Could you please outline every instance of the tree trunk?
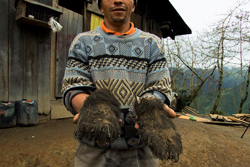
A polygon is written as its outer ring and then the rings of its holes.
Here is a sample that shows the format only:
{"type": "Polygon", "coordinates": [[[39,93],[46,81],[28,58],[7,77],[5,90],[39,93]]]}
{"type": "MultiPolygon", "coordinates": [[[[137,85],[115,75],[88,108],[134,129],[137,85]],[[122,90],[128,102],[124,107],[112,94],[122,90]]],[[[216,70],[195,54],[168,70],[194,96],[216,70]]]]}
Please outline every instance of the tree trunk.
{"type": "MultiPolygon", "coordinates": [[[[221,62],[221,67],[217,68],[219,69],[219,76],[218,87],[218,91],[217,95],[216,100],[212,109],[210,112],[210,113],[214,113],[216,110],[219,104],[221,96],[222,86],[223,72],[223,60],[220,60],[221,62]]],[[[218,61],[218,65],[219,67],[219,59],[218,61]]],[[[222,57],[221,59],[223,59],[222,57]]]]}
{"type": "Polygon", "coordinates": [[[218,89],[218,93],[216,99],[216,100],[212,109],[210,112],[210,113],[214,113],[216,110],[218,106],[220,101],[222,88],[223,72],[224,68],[223,70],[224,63],[223,65],[224,57],[224,29],[222,25],[222,34],[221,41],[219,45],[218,48],[217,58],[217,62],[219,73],[218,89]],[[220,51],[219,53],[220,47],[220,45],[221,43],[221,55],[220,57],[220,51]]]}
{"type": "Polygon", "coordinates": [[[239,109],[238,113],[242,113],[242,109],[243,105],[246,100],[248,96],[248,89],[249,85],[250,71],[250,62],[248,68],[248,73],[246,87],[246,93],[244,98],[241,98],[240,106],[239,109]]]}

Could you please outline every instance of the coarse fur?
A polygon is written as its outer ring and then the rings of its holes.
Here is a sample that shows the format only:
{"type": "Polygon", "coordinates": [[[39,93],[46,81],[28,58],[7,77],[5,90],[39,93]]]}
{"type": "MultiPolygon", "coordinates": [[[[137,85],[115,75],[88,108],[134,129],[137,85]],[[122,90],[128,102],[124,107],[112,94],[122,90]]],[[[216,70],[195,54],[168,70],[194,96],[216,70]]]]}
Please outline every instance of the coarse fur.
{"type": "Polygon", "coordinates": [[[78,123],[78,138],[82,139],[83,137],[88,140],[93,140],[97,142],[111,142],[111,143],[116,139],[120,137],[121,132],[121,128],[119,122],[121,110],[120,112],[120,104],[119,102],[110,90],[106,89],[100,89],[95,91],[91,94],[91,95],[87,97],[82,108],[81,107],[78,123]]]}
{"type": "Polygon", "coordinates": [[[135,110],[138,117],[137,121],[139,125],[139,132],[141,136],[142,141],[152,150],[153,154],[159,158],[159,159],[164,160],[168,159],[173,161],[178,162],[179,156],[182,152],[182,145],[181,138],[180,134],[176,132],[175,126],[164,109],[164,103],[160,100],[154,97],[146,98],[141,98],[140,102],[135,102],[135,110]]]}

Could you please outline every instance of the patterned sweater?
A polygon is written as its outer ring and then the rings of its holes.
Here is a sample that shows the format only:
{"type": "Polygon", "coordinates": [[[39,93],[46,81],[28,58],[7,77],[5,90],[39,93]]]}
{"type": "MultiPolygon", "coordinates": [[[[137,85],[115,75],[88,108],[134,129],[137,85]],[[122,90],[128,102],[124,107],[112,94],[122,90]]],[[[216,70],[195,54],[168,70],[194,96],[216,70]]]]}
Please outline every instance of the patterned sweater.
{"type": "MultiPolygon", "coordinates": [[[[63,100],[66,108],[74,114],[76,114],[71,105],[71,99],[77,94],[83,92],[88,93],[100,88],[107,88],[111,90],[120,103],[122,108],[129,108],[135,100],[136,96],[140,97],[146,94],[152,94],[163,100],[165,104],[170,105],[171,90],[170,81],[170,77],[166,62],[163,44],[159,38],[152,34],[144,32],[138,29],[131,35],[125,35],[121,36],[108,34],[101,29],[101,27],[97,27],[96,29],[88,32],[80,33],[73,41],[69,50],[68,59],[63,80],[63,88],[62,86],[63,100]]],[[[122,140],[128,144],[126,144],[119,142],[119,146],[115,146],[112,148],[123,149],[139,146],[140,141],[134,136],[131,140],[131,136],[122,140]]],[[[130,110],[129,110],[131,114],[128,114],[128,109],[122,117],[124,126],[134,126],[134,121],[130,121],[134,115],[134,111],[130,110]]],[[[91,145],[97,145],[94,143],[87,143],[91,145]]],[[[112,145],[107,147],[112,147],[112,145]]]]}

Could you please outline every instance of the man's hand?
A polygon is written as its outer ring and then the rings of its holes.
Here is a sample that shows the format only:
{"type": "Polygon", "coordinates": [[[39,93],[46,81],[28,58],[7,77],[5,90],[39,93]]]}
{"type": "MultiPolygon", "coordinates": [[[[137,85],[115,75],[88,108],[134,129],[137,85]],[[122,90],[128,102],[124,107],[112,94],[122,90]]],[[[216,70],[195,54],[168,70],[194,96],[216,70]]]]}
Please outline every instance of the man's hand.
{"type": "Polygon", "coordinates": [[[167,113],[170,118],[175,118],[176,116],[176,114],[174,110],[169,107],[167,106],[169,105],[164,104],[164,109],[167,113]]]}
{"type": "Polygon", "coordinates": [[[79,116],[78,114],[74,117],[73,122],[77,122],[78,126],[77,131],[78,129],[77,136],[79,139],[83,138],[88,139],[92,141],[104,143],[109,142],[111,143],[120,136],[121,132],[120,121],[119,122],[120,116],[120,103],[113,94],[112,91],[102,88],[104,89],[99,89],[91,93],[91,95],[85,100],[83,105],[80,109],[79,116]]]}
{"type": "Polygon", "coordinates": [[[168,160],[168,159],[173,161],[178,162],[179,156],[182,152],[182,144],[180,134],[176,130],[175,125],[172,121],[171,118],[177,117],[174,111],[166,105],[159,99],[152,97],[146,97],[141,99],[140,98],[140,102],[136,101],[134,107],[137,117],[137,122],[134,128],[138,129],[142,141],[150,148],[154,155],[163,160],[168,160]]]}
{"type": "Polygon", "coordinates": [[[84,103],[84,102],[89,95],[84,93],[81,93],[77,95],[72,99],[71,104],[72,102],[72,106],[74,109],[78,114],[75,115],[73,119],[73,122],[76,124],[78,120],[79,116],[80,109],[81,109],[84,103]]]}
{"type": "Polygon", "coordinates": [[[77,124],[77,122],[79,118],[79,113],[78,113],[74,116],[73,121],[73,123],[77,124]]]}
{"type": "MultiPolygon", "coordinates": [[[[165,104],[164,105],[164,109],[167,113],[170,118],[175,118],[176,116],[176,114],[174,110],[169,107],[165,104]]],[[[135,128],[138,129],[139,129],[139,126],[137,122],[135,124],[135,128]]],[[[139,116],[136,116],[136,120],[138,117],[139,116]]]]}

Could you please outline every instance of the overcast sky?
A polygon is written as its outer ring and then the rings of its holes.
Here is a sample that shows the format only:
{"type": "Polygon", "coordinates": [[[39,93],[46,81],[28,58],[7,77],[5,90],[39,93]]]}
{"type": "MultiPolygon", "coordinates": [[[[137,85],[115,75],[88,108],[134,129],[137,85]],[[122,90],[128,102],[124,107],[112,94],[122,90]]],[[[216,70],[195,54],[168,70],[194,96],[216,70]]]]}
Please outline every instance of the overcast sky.
{"type": "MultiPolygon", "coordinates": [[[[169,0],[181,16],[185,22],[191,29],[194,35],[197,31],[202,31],[202,29],[206,28],[213,23],[215,23],[221,14],[224,14],[238,4],[237,1],[239,0],[169,0]]],[[[250,9],[250,4],[249,2],[247,8],[250,9]]]]}
{"type": "MultiPolygon", "coordinates": [[[[202,33],[203,29],[208,29],[210,24],[211,25],[217,21],[221,18],[225,18],[221,15],[223,14],[227,14],[229,11],[237,6],[239,0],[174,0],[169,0],[171,3],[175,8],[187,25],[191,28],[192,32],[193,33],[189,36],[196,37],[198,31],[202,33]]],[[[250,52],[246,52],[244,58],[245,56],[245,63],[249,65],[250,57],[248,54],[250,52]]],[[[250,0],[244,0],[245,1],[243,2],[248,2],[248,4],[244,6],[243,5],[244,10],[249,10],[250,12],[250,0]]],[[[239,62],[239,60],[230,60],[233,62],[239,62]]],[[[244,1],[240,0],[240,2],[244,1]]]]}

